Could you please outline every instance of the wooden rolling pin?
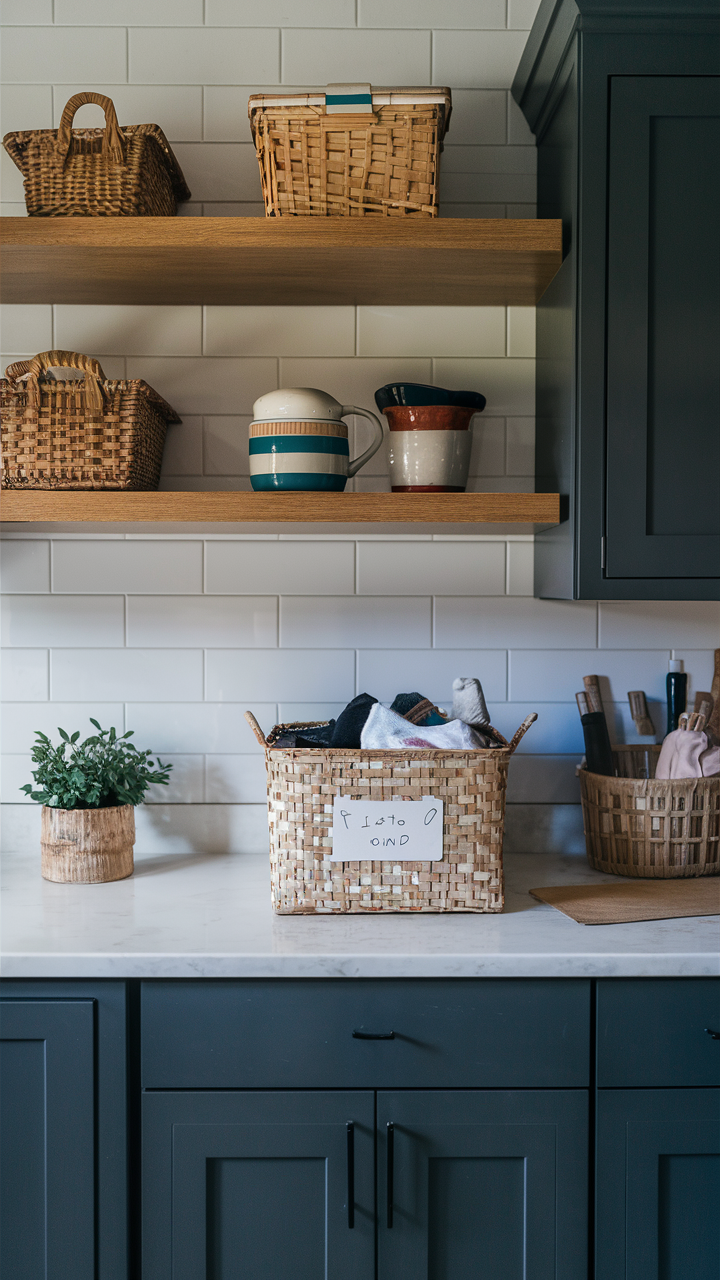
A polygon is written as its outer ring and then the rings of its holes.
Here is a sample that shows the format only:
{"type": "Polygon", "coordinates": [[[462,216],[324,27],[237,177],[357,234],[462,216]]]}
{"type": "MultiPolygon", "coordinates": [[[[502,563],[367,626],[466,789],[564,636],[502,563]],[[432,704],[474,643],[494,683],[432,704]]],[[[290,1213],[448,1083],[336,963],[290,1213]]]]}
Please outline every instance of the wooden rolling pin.
{"type": "Polygon", "coordinates": [[[655,736],[655,728],[650,716],[644,691],[631,691],[627,694],[633,719],[639,736],[655,736]]]}

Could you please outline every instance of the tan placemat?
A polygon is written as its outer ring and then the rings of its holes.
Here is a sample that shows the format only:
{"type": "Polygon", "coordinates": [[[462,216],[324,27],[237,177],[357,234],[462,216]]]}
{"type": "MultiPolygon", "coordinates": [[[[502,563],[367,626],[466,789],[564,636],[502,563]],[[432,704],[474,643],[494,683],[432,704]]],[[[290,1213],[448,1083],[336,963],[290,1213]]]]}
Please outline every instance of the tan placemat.
{"type": "Polygon", "coordinates": [[[670,880],[640,880],[595,884],[544,887],[528,890],[534,897],[554,907],[582,924],[604,924],[720,914],[720,877],[698,878],[670,880]]]}

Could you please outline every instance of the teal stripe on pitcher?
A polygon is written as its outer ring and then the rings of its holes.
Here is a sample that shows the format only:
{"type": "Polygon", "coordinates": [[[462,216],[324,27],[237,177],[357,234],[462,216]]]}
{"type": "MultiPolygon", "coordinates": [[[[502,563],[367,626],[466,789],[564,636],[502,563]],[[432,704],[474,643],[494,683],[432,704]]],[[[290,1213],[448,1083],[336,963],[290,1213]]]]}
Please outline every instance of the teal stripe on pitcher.
{"type": "Polygon", "coordinates": [[[346,476],[326,474],[284,472],[280,473],[256,475],[251,476],[252,489],[259,492],[278,491],[343,491],[347,481],[346,476]]]}
{"type": "Polygon", "coordinates": [[[277,453],[325,453],[349,456],[349,448],[347,439],[335,437],[299,435],[295,436],[267,436],[251,438],[249,442],[249,451],[250,455],[277,453]]]}

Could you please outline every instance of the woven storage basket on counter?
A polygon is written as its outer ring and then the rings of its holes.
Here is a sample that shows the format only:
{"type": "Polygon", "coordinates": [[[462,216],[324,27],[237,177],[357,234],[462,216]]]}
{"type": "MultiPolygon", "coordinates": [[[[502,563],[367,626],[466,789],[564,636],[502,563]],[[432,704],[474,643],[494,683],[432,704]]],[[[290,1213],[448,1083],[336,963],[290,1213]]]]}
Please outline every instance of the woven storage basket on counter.
{"type": "Polygon", "coordinates": [[[279,914],[327,914],[373,912],[495,912],[503,910],[502,852],[508,760],[536,716],[528,716],[509,743],[497,748],[472,751],[429,749],[375,750],[274,748],[272,744],[284,731],[312,727],[308,724],[277,725],[266,739],[254,716],[248,711],[245,716],[265,750],[273,909],[279,914]],[[443,859],[437,862],[397,862],[393,860],[330,862],[332,850],[333,799],[337,796],[352,800],[387,801],[419,800],[429,796],[444,800],[443,859]]]}
{"type": "Polygon", "coordinates": [[[624,746],[613,748],[613,755],[620,777],[609,777],[580,770],[581,794],[587,856],[591,866],[600,871],[641,878],[678,878],[720,874],[720,777],[663,780],[653,778],[660,747],[641,748],[624,746]],[[643,771],[645,776],[627,777],[628,769],[643,771]]]}
{"type": "Polygon", "coordinates": [[[438,214],[439,155],[451,112],[451,96],[449,88],[377,89],[371,92],[372,109],[362,114],[327,114],[325,92],[286,95],[252,95],[249,100],[249,114],[257,153],[267,216],[434,217],[438,214]]]}
{"type": "Polygon", "coordinates": [[[178,162],[162,130],[155,123],[119,127],[112,99],[94,92],[81,92],[70,98],[63,111],[59,128],[10,132],[3,138],[3,145],[23,175],[27,213],[31,216],[176,216],[178,203],[189,200],[191,195],[178,162]],[[95,103],[104,110],[106,121],[105,128],[71,129],[76,110],[85,103],[95,103]]]}
{"type": "Polygon", "coordinates": [[[164,399],[142,380],[107,380],[98,361],[76,352],[52,351],[9,366],[0,385],[0,405],[2,460],[0,483],[6,489],[94,490],[152,490],[158,487],[167,422],[182,421],[164,399]],[[84,379],[62,381],[40,376],[52,368],[74,368],[86,371],[84,379]]]}

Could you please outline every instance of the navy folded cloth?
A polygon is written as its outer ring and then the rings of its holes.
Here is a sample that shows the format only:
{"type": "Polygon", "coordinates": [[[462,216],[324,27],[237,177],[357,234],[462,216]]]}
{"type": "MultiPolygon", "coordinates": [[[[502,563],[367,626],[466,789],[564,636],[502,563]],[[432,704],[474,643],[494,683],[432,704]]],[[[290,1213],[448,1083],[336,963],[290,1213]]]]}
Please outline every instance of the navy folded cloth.
{"type": "Polygon", "coordinates": [[[360,748],[361,732],[370,713],[371,707],[378,701],[374,696],[364,693],[354,698],[341,713],[335,724],[329,744],[331,748],[360,748]]]}
{"type": "Polygon", "coordinates": [[[327,724],[304,729],[297,733],[295,744],[297,748],[328,746],[330,745],[336,721],[331,719],[327,724]]]}

